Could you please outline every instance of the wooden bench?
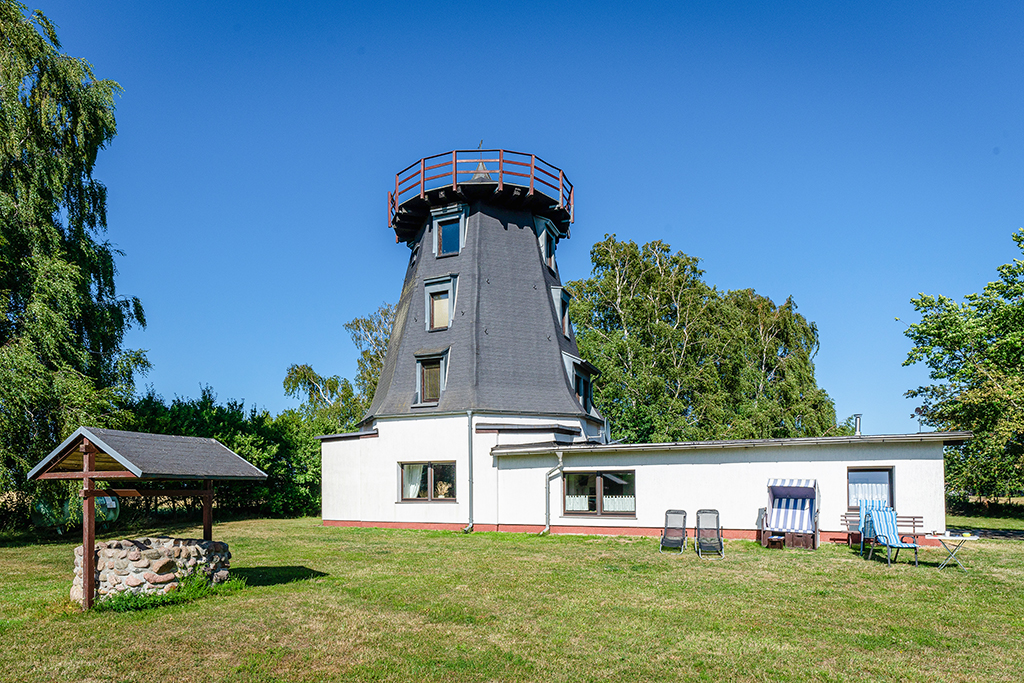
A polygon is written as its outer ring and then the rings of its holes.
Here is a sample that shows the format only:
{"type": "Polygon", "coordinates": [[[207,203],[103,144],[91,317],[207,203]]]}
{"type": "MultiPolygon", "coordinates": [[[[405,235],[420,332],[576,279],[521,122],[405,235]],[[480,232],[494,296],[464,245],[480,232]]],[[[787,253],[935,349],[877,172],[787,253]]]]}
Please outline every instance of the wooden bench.
{"type": "MultiPolygon", "coordinates": [[[[918,537],[926,535],[923,525],[923,516],[897,515],[897,527],[901,536],[912,536],[916,544],[918,537]]],[[[846,527],[848,547],[852,547],[854,543],[860,543],[860,533],[858,529],[860,518],[859,511],[845,513],[841,514],[841,524],[846,527]]]]}

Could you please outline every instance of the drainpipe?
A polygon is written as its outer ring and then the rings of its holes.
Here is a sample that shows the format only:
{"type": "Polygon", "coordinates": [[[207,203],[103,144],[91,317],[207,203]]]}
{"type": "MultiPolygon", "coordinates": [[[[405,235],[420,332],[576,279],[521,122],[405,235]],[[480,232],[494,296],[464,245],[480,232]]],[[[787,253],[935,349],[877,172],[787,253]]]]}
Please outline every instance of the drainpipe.
{"type": "Polygon", "coordinates": [[[550,530],[550,520],[551,516],[550,505],[550,483],[551,475],[558,471],[561,471],[563,467],[563,451],[557,451],[556,454],[558,458],[558,464],[546,473],[545,478],[545,527],[539,535],[547,534],[550,530]]]}
{"type": "Polygon", "coordinates": [[[467,410],[468,436],[468,525],[461,530],[465,533],[469,533],[473,531],[474,521],[474,515],[473,462],[474,458],[473,441],[473,410],[467,410]]]}

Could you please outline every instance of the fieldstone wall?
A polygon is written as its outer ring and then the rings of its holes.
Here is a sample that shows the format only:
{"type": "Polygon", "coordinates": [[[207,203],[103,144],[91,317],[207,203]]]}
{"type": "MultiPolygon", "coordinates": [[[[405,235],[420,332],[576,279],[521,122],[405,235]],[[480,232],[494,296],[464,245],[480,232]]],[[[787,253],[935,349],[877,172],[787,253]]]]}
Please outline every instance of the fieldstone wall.
{"type": "MultiPolygon", "coordinates": [[[[136,593],[166,593],[177,588],[179,579],[190,573],[202,572],[214,583],[220,583],[228,579],[231,554],[225,542],[159,537],[148,537],[131,540],[116,540],[96,543],[96,583],[99,598],[125,591],[136,593]]],[[[79,545],[75,550],[74,578],[70,594],[72,600],[81,603],[83,596],[83,546],[79,545]]]]}

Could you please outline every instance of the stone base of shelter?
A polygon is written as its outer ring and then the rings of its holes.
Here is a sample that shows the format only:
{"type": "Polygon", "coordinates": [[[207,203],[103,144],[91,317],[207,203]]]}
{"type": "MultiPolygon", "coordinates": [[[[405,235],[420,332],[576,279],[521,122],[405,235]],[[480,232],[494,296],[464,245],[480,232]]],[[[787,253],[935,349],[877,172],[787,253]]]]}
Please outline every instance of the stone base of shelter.
{"type": "MultiPolygon", "coordinates": [[[[231,554],[227,543],[212,541],[163,537],[146,537],[132,540],[115,540],[95,543],[95,583],[100,599],[123,592],[161,594],[175,590],[184,576],[200,572],[215,584],[228,580],[231,554]]],[[[70,599],[81,604],[83,597],[83,545],[75,548],[74,579],[70,593],[70,599]]]]}

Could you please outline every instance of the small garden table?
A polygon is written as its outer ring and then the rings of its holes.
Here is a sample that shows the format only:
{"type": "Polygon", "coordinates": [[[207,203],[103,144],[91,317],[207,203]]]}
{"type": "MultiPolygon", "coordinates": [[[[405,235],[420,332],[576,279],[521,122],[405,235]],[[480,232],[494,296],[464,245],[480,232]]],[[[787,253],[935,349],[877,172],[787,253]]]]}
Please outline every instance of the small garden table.
{"type": "Polygon", "coordinates": [[[940,570],[946,567],[951,561],[955,561],[958,566],[965,571],[968,571],[956,556],[961,547],[968,541],[977,541],[980,537],[976,535],[951,535],[947,532],[945,535],[934,534],[926,535],[927,539],[937,539],[949,555],[939,564],[938,569],[940,570]]]}

